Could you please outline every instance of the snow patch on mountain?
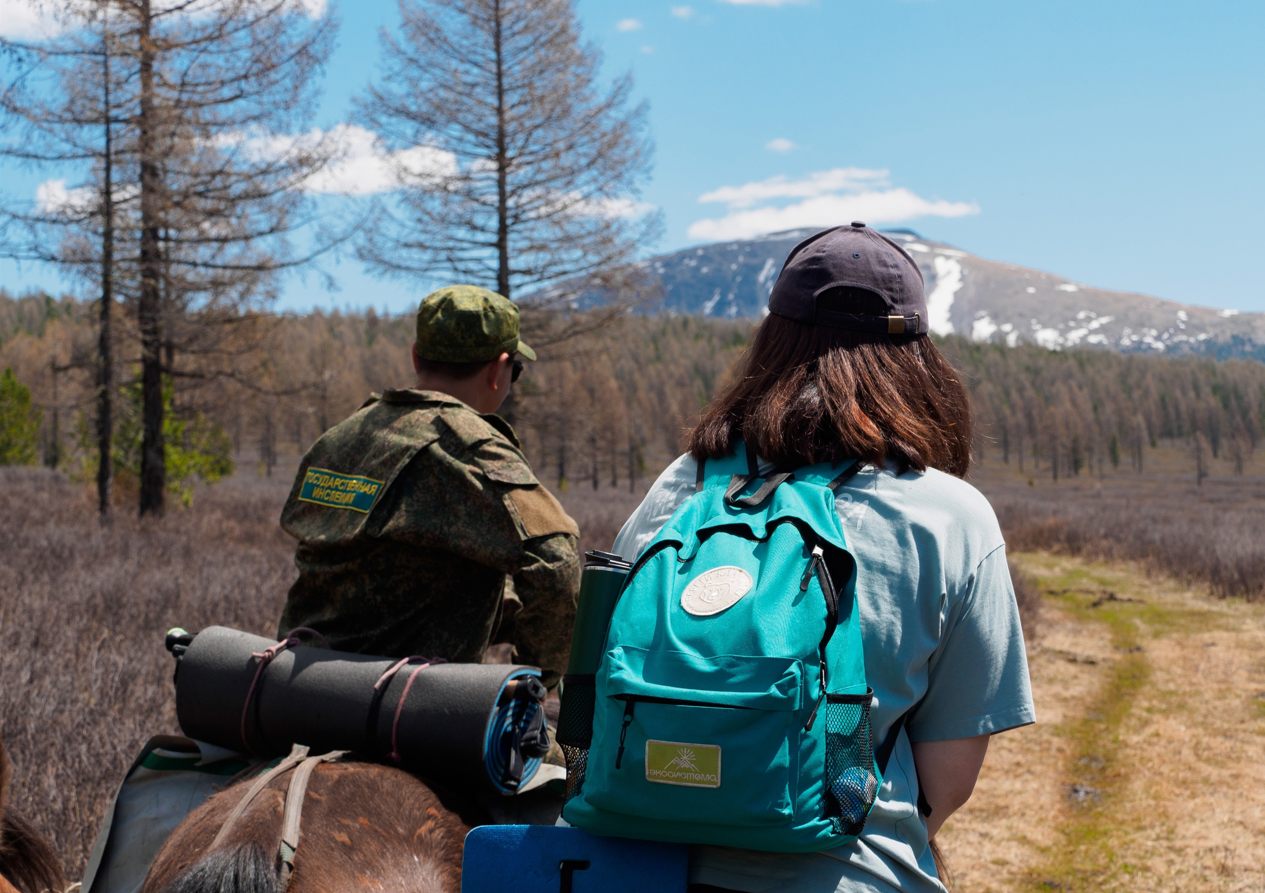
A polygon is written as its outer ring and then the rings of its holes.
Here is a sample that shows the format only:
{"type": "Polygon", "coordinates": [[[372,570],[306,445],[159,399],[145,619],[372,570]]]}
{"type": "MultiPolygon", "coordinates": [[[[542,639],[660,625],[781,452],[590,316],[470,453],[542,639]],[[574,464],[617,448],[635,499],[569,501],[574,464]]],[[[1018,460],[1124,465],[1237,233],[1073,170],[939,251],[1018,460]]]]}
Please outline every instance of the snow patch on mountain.
{"type": "Polygon", "coordinates": [[[972,328],[971,337],[973,340],[982,342],[990,340],[993,334],[1000,328],[990,317],[987,313],[981,311],[977,313],[972,328]]]}
{"type": "Polygon", "coordinates": [[[953,332],[954,328],[950,319],[950,314],[956,293],[963,287],[963,273],[961,263],[956,259],[938,254],[933,261],[936,278],[934,289],[927,299],[930,331],[944,336],[953,332]]]}
{"type": "Polygon", "coordinates": [[[766,290],[766,296],[771,293],[778,271],[778,264],[775,258],[769,257],[765,262],[756,278],[757,283],[766,290]]]}

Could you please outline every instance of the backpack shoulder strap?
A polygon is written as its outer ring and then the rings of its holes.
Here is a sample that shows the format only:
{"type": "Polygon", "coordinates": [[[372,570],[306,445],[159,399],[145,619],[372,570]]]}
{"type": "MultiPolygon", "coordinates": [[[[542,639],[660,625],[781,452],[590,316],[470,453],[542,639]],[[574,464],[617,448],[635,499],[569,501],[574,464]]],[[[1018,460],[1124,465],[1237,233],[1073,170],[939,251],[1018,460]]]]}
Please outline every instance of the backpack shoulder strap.
{"type": "Polygon", "coordinates": [[[852,461],[852,464],[826,485],[829,489],[836,493],[850,481],[861,469],[861,461],[852,461]]]}

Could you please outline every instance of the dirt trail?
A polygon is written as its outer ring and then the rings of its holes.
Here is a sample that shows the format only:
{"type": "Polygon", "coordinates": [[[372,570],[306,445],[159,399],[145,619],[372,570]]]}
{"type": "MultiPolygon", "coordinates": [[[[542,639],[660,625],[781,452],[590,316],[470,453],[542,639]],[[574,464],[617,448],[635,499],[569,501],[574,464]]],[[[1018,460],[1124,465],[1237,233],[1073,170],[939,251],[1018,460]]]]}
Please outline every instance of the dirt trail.
{"type": "Polygon", "coordinates": [[[1260,891],[1265,885],[1265,605],[1217,600],[1126,565],[1109,565],[1044,554],[1023,554],[1016,561],[1036,578],[1043,596],[1044,623],[1037,645],[1030,647],[1030,666],[1039,725],[995,737],[973,800],[947,824],[940,837],[962,893],[994,891],[1260,891]]]}

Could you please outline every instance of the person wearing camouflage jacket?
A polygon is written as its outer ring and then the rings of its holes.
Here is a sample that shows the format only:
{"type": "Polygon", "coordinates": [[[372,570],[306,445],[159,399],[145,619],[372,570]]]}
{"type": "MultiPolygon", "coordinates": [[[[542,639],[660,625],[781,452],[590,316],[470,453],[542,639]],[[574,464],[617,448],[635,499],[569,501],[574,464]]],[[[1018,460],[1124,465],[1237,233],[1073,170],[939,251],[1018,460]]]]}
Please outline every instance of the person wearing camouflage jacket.
{"type": "Polygon", "coordinates": [[[419,310],[414,360],[419,388],[386,391],[369,399],[356,413],[324,434],[305,455],[281,518],[283,528],[299,541],[296,556],[299,577],[290,590],[278,635],[300,626],[319,630],[333,649],[396,657],[421,655],[461,662],[479,662],[491,642],[512,640],[518,661],[541,667],[550,687],[557,681],[568,654],[580,574],[576,524],[534,475],[509,424],[494,415],[521,366],[514,355],[535,359],[534,352],[518,338],[518,308],[498,294],[471,286],[453,286],[426,297],[419,310]]]}

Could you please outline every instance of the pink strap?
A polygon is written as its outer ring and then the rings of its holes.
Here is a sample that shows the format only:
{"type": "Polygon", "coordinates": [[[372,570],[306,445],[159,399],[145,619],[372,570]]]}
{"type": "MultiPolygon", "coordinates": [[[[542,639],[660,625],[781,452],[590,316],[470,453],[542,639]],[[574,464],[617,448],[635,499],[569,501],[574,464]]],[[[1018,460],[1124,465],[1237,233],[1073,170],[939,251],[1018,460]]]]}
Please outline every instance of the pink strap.
{"type": "Polygon", "coordinates": [[[297,634],[306,633],[318,638],[325,649],[329,647],[326,637],[313,628],[302,627],[291,630],[285,638],[261,652],[252,653],[252,657],[260,660],[243,706],[240,727],[240,735],[245,752],[252,752],[247,737],[246,730],[250,707],[267,666],[283,651],[303,643],[297,634]]]}
{"type": "Polygon", "coordinates": [[[398,748],[398,726],[404,705],[415,679],[420,672],[428,667],[448,662],[442,658],[428,658],[420,656],[410,656],[399,661],[382,674],[374,685],[375,692],[383,691],[399,670],[408,665],[417,665],[410,675],[396,708],[392,724],[391,751],[387,756],[398,765],[402,758],[398,748]]]}

